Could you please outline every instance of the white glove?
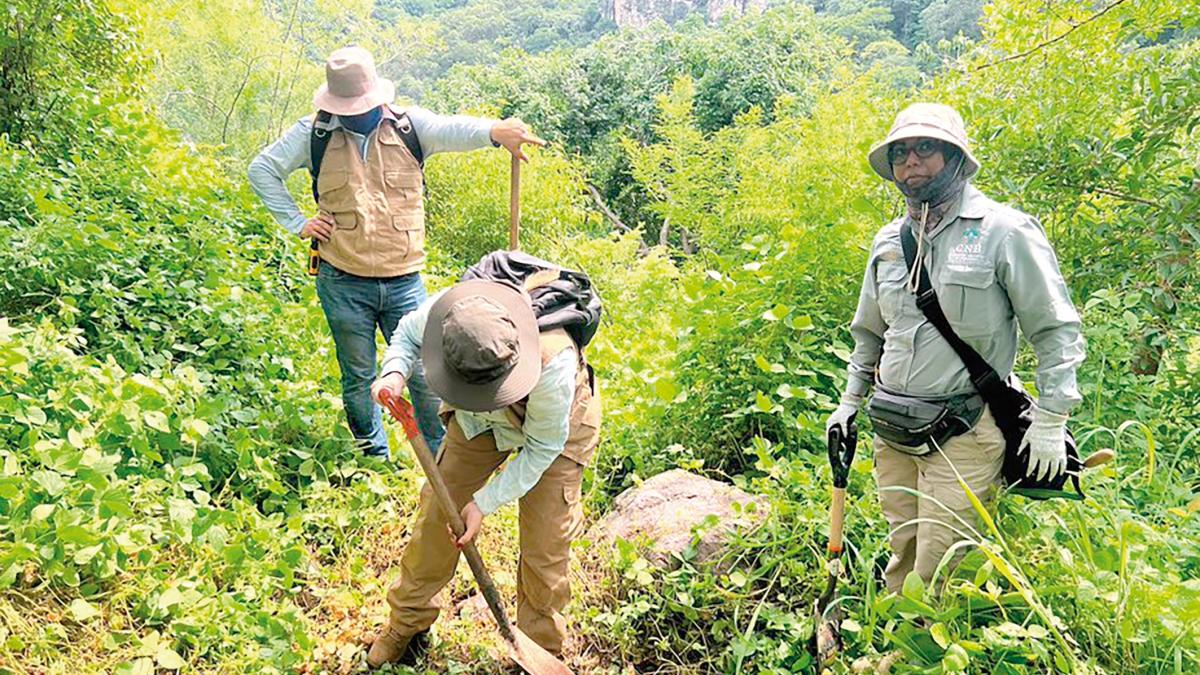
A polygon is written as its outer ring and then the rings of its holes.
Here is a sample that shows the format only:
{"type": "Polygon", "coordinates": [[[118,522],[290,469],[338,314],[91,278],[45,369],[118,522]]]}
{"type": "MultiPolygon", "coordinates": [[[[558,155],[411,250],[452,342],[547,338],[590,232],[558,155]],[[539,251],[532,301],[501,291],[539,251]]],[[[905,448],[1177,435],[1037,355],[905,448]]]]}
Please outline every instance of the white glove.
{"type": "Polygon", "coordinates": [[[1021,441],[1020,449],[1028,447],[1029,455],[1027,475],[1037,480],[1052,480],[1066,470],[1067,458],[1065,431],[1068,416],[1052,412],[1035,406],[1031,424],[1021,441]]]}
{"type": "Polygon", "coordinates": [[[826,427],[826,435],[835,427],[838,427],[843,438],[848,435],[848,425],[854,418],[862,401],[862,397],[850,394],[845,394],[836,410],[830,416],[827,420],[826,427]]]}

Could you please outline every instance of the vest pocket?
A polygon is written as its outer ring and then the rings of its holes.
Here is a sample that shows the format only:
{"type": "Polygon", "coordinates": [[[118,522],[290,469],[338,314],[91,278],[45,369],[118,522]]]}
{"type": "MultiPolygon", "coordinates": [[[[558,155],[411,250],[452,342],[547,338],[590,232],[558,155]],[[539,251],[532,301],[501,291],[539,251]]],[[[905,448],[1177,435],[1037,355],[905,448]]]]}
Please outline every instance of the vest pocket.
{"type": "Polygon", "coordinates": [[[332,214],[335,222],[335,230],[354,230],[358,227],[357,214],[352,211],[346,211],[344,212],[336,212],[332,214]]]}
{"type": "Polygon", "coordinates": [[[347,170],[327,169],[320,172],[318,176],[317,189],[320,201],[334,208],[328,208],[328,210],[335,210],[337,206],[346,201],[347,195],[351,195],[351,191],[347,189],[349,177],[347,170]]]}
{"type": "Polygon", "coordinates": [[[414,192],[419,191],[422,182],[420,170],[392,170],[385,172],[385,179],[386,185],[390,188],[396,188],[414,192]]]}
{"type": "Polygon", "coordinates": [[[425,236],[423,223],[416,221],[411,215],[393,215],[392,220],[392,225],[400,239],[400,243],[406,257],[412,256],[417,252],[423,250],[425,236]]]}
{"type": "Polygon", "coordinates": [[[404,172],[398,171],[385,172],[385,191],[389,208],[393,213],[406,214],[415,213],[423,207],[421,185],[419,176],[415,181],[404,172]]]}

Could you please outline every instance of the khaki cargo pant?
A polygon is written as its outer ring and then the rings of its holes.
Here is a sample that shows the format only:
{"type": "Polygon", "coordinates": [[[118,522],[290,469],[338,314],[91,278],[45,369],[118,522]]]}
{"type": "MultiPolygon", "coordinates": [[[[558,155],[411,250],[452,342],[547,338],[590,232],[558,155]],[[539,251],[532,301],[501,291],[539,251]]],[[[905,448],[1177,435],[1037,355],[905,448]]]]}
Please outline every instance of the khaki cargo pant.
{"type": "MultiPolygon", "coordinates": [[[[569,545],[583,522],[580,500],[583,466],[561,455],[552,463],[535,486],[519,501],[519,533],[520,555],[517,579],[517,626],[533,640],[553,654],[561,652],[567,626],[562,612],[570,598],[569,573],[569,545]]],[[[440,612],[433,599],[452,578],[460,555],[447,531],[447,520],[438,506],[428,483],[421,491],[419,509],[410,540],[402,555],[400,575],[386,595],[391,609],[389,625],[403,634],[414,634],[431,626],[440,612]]],[[[438,464],[453,501],[459,509],[482,487],[510,453],[497,451],[493,434],[489,432],[468,440],[456,420],[451,418],[438,464]]]]}
{"type": "MultiPolygon", "coordinates": [[[[928,585],[945,552],[963,538],[958,532],[967,530],[959,518],[977,527],[978,516],[957,479],[951,462],[974,493],[987,505],[995,496],[1000,479],[1005,447],[1004,439],[987,408],[972,431],[953,438],[942,446],[942,450],[918,458],[895,449],[877,435],[874,440],[875,472],[882,510],[892,533],[889,541],[892,554],[884,573],[888,591],[899,592],[908,573],[914,569],[928,585]],[[932,498],[924,498],[888,487],[905,487],[932,498]]],[[[938,579],[946,579],[945,572],[938,579]]]]}

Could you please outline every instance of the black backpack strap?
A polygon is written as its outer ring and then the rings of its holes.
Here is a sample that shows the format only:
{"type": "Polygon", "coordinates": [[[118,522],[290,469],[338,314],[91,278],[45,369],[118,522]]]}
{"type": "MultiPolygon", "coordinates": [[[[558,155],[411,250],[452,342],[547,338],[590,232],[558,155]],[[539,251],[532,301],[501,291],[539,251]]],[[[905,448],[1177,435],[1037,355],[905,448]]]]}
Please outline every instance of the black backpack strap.
{"type": "Polygon", "coordinates": [[[423,170],[424,164],[424,153],[409,116],[407,112],[402,112],[397,115],[395,123],[395,128],[401,139],[407,148],[423,170]]]}
{"type": "Polygon", "coordinates": [[[916,305],[955,351],[966,367],[973,384],[990,406],[1003,409],[1011,405],[1009,387],[979,353],[956,334],[939,303],[924,262],[915,260],[917,244],[909,222],[901,225],[901,242],[907,270],[911,273],[914,264],[919,265],[919,281],[916,296],[916,305]]]}
{"type": "MultiPolygon", "coordinates": [[[[319,201],[319,193],[317,183],[321,165],[330,137],[327,127],[332,118],[331,112],[323,111],[318,111],[310,133],[310,162],[311,186],[314,202],[319,201]]],[[[398,113],[395,123],[395,128],[404,144],[423,170],[424,162],[424,154],[415,130],[407,113],[398,113]]]]}
{"type": "Polygon", "coordinates": [[[329,130],[326,128],[332,117],[331,113],[322,110],[318,112],[314,119],[310,133],[310,164],[311,188],[314,202],[319,201],[319,193],[317,185],[321,165],[330,137],[329,130]]]}

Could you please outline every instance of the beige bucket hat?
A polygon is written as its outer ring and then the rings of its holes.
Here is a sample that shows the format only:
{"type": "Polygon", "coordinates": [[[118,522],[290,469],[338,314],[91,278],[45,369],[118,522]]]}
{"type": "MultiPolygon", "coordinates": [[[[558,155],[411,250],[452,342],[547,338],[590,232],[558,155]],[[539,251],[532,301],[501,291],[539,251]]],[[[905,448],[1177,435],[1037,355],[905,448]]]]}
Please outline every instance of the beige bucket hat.
{"type": "Polygon", "coordinates": [[[331,53],[326,62],[326,82],[315,91],[313,102],[314,108],[338,115],[355,115],[367,112],[383,104],[391,103],[395,97],[395,89],[392,81],[377,76],[375,63],[370,53],[361,47],[352,46],[338,49],[331,53]]]}
{"type": "Polygon", "coordinates": [[[487,280],[469,280],[455,285],[441,296],[430,309],[424,333],[421,354],[426,380],[434,392],[453,407],[474,412],[497,410],[517,402],[529,394],[541,376],[541,363],[538,325],[529,297],[525,292],[511,285],[487,280]]]}
{"type": "Polygon", "coordinates": [[[894,181],[891,164],[888,158],[888,148],[892,142],[921,137],[934,138],[957,146],[964,155],[963,177],[970,178],[979,170],[979,163],[970,151],[964,123],[958,112],[948,105],[935,103],[914,103],[898,114],[886,138],[871,149],[868,155],[869,163],[878,175],[889,181],[894,181]]]}

